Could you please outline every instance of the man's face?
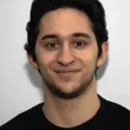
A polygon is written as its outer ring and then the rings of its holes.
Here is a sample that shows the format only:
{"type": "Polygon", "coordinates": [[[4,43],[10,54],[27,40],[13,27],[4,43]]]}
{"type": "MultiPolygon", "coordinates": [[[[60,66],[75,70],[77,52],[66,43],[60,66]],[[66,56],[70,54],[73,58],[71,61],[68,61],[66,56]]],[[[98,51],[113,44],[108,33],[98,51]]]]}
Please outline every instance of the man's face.
{"type": "Polygon", "coordinates": [[[74,9],[68,8],[69,9],[62,8],[64,9],[59,9],[48,13],[41,19],[39,29],[40,31],[37,39],[35,51],[36,53],[37,63],[37,67],[34,68],[38,67],[41,73],[45,83],[50,92],[57,96],[61,97],[62,98],[73,98],[80,95],[89,85],[94,78],[95,77],[94,75],[96,67],[98,63],[98,48],[95,36],[92,30],[92,26],[90,21],[89,19],[84,13],[74,9]]]}

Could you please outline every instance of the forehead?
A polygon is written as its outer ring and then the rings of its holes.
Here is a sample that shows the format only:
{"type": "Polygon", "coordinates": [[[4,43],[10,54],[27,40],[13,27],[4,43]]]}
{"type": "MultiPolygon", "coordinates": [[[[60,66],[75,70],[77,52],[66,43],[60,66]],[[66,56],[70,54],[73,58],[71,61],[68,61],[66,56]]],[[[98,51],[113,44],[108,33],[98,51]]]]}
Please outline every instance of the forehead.
{"type": "Polygon", "coordinates": [[[40,32],[42,35],[45,34],[50,34],[54,33],[52,34],[67,35],[72,34],[76,32],[80,32],[89,33],[87,34],[91,35],[93,34],[91,21],[90,20],[88,16],[83,12],[72,8],[62,8],[60,9],[59,9],[52,11],[48,13],[43,16],[40,22],[40,27],[39,25],[40,32]]]}

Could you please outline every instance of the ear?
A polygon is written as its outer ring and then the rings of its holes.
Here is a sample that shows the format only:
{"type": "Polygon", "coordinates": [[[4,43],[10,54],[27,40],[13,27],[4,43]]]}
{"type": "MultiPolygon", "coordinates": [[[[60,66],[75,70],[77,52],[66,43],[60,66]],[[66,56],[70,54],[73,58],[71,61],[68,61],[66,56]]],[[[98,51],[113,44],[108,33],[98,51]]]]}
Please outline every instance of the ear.
{"type": "Polygon", "coordinates": [[[102,66],[105,62],[107,58],[108,54],[109,48],[108,42],[104,42],[102,45],[102,54],[98,59],[97,67],[98,67],[102,66]]]}
{"type": "Polygon", "coordinates": [[[28,61],[29,61],[31,65],[34,69],[38,69],[38,65],[37,64],[34,60],[32,56],[33,55],[27,54],[28,61]]]}

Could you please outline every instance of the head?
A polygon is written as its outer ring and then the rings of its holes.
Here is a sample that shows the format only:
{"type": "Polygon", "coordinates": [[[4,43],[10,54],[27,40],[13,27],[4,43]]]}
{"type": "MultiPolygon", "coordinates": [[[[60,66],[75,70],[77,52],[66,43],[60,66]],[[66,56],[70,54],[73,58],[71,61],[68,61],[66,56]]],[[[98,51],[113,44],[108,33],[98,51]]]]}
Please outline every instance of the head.
{"type": "Polygon", "coordinates": [[[108,50],[108,33],[106,28],[105,13],[101,3],[97,0],[40,0],[34,0],[32,6],[31,11],[30,20],[27,25],[28,42],[25,46],[28,56],[29,61],[34,68],[38,70],[42,77],[46,86],[50,92],[52,94],[61,98],[69,99],[74,98],[81,95],[88,87],[95,78],[96,74],[97,68],[103,65],[106,59],[108,50]]]}

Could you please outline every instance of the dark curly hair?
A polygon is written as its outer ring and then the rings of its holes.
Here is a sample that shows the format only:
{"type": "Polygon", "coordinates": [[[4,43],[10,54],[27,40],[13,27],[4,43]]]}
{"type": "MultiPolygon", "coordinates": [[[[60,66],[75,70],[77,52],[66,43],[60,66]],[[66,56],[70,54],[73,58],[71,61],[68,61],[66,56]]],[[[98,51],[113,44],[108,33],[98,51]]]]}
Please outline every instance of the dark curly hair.
{"type": "Polygon", "coordinates": [[[68,7],[76,9],[81,11],[85,13],[90,19],[92,24],[92,28],[94,33],[95,34],[98,46],[98,57],[102,54],[102,50],[101,46],[103,42],[107,42],[108,40],[108,32],[106,28],[105,12],[103,7],[101,3],[97,0],[34,0],[32,4],[30,16],[30,20],[27,24],[26,30],[27,32],[27,42],[24,47],[28,54],[29,54],[33,57],[34,61],[36,61],[35,50],[35,46],[37,37],[39,33],[39,23],[41,19],[47,12],[55,10],[61,8],[68,7]]]}

